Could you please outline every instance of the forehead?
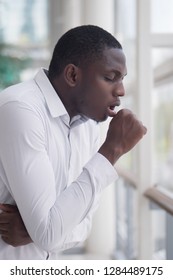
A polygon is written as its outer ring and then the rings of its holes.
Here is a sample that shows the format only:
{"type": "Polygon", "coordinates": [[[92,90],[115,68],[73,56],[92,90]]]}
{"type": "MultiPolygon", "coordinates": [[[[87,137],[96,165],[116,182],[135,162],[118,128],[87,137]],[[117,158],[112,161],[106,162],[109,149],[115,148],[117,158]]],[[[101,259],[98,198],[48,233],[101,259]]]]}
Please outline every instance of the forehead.
{"type": "Polygon", "coordinates": [[[124,53],[122,49],[112,48],[108,48],[103,51],[103,54],[101,58],[98,62],[98,63],[102,69],[109,71],[118,71],[122,73],[122,74],[126,74],[127,71],[126,66],[126,59],[124,53]]]}

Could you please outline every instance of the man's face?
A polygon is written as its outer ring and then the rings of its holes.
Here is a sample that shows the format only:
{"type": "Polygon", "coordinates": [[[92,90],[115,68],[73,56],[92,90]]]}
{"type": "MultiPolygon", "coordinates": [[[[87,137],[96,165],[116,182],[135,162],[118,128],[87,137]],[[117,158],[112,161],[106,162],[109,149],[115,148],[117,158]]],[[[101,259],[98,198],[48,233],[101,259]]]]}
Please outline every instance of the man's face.
{"type": "Polygon", "coordinates": [[[78,98],[77,102],[78,112],[98,122],[106,120],[108,116],[112,116],[114,115],[113,111],[115,107],[120,105],[120,97],[125,95],[125,91],[124,93],[123,78],[127,73],[125,57],[123,51],[119,49],[112,48],[110,49],[105,49],[103,53],[103,57],[101,59],[81,70],[81,78],[78,90],[78,98]]]}

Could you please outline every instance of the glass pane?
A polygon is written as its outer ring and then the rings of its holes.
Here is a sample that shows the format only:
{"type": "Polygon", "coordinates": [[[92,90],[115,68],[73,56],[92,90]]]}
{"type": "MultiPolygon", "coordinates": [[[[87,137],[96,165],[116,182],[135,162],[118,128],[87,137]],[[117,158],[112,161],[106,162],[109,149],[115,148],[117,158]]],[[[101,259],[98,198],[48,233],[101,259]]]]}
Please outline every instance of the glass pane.
{"type": "Polygon", "coordinates": [[[115,11],[115,32],[117,32],[116,36],[119,39],[123,46],[127,59],[128,74],[125,80],[127,87],[131,85],[132,80],[134,80],[136,76],[136,45],[136,0],[118,0],[117,2],[116,0],[115,11]]]}
{"type": "Polygon", "coordinates": [[[0,33],[1,41],[12,44],[17,44],[28,45],[28,43],[34,44],[35,43],[42,44],[47,38],[47,11],[46,0],[17,0],[13,1],[9,0],[1,0],[0,5],[0,16],[2,24],[2,28],[0,29],[0,33]]]}
{"type": "Polygon", "coordinates": [[[154,90],[153,95],[155,101],[154,112],[154,142],[155,156],[156,178],[157,182],[172,191],[173,191],[173,133],[173,83],[171,84],[167,84],[159,87],[154,90]]]}
{"type": "Polygon", "coordinates": [[[115,259],[136,259],[137,257],[137,203],[136,205],[137,197],[137,193],[135,189],[131,184],[131,183],[122,178],[120,178],[116,183],[116,239],[116,246],[114,254],[115,259]]]}
{"type": "Polygon", "coordinates": [[[0,90],[11,85],[32,77],[38,68],[46,66],[49,57],[48,46],[48,28],[47,5],[47,0],[18,0],[14,1],[8,0],[1,0],[0,3],[0,78],[1,76],[0,85],[0,90]]]}
{"type": "Polygon", "coordinates": [[[171,0],[152,0],[150,1],[151,5],[151,32],[156,33],[173,33],[173,15],[172,17],[173,9],[173,1],[171,0]]]}
{"type": "MultiPolygon", "coordinates": [[[[152,60],[153,68],[155,68],[162,65],[166,62],[170,60],[171,59],[173,59],[173,48],[156,48],[158,49],[154,49],[152,53],[152,60]]],[[[172,65],[172,70],[173,68],[173,63],[172,65]]]]}
{"type": "Polygon", "coordinates": [[[153,51],[153,59],[155,82],[154,88],[152,93],[153,131],[153,142],[154,170],[154,181],[173,193],[173,129],[173,81],[172,77],[173,73],[173,67],[171,66],[173,61],[173,51],[171,54],[171,50],[163,49],[157,50],[157,49],[153,51]]]}
{"type": "Polygon", "coordinates": [[[153,252],[153,256],[152,258],[156,260],[165,259],[166,259],[166,212],[158,207],[158,206],[153,203],[152,206],[151,214],[152,222],[152,236],[153,252]]]}
{"type": "MultiPolygon", "coordinates": [[[[136,48],[136,0],[116,0],[115,3],[115,31],[116,37],[121,41],[126,56],[127,66],[127,71],[128,75],[124,78],[124,83],[126,94],[121,100],[122,104],[122,108],[126,108],[134,110],[134,95],[136,91],[136,84],[137,86],[136,79],[137,75],[136,74],[136,53],[137,55],[136,48]]],[[[134,169],[134,165],[133,160],[134,150],[125,155],[119,160],[118,164],[127,169],[132,171],[134,169]]]]}

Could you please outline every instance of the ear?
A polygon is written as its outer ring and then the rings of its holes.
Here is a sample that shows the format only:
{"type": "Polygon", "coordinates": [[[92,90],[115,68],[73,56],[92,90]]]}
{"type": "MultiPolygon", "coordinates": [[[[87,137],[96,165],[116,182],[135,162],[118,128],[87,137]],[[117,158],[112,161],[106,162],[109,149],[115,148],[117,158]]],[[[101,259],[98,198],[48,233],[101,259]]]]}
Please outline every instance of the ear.
{"type": "Polygon", "coordinates": [[[72,87],[76,86],[76,85],[78,82],[80,75],[80,69],[76,66],[73,64],[69,64],[65,67],[64,72],[64,78],[67,84],[72,87]]]}

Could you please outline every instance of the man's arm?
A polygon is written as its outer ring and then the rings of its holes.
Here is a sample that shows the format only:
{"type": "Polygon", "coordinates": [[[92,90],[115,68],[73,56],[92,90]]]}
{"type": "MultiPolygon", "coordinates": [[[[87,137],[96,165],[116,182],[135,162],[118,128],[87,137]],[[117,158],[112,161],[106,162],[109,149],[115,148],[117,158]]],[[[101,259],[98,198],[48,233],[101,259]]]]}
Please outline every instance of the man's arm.
{"type": "Polygon", "coordinates": [[[6,182],[6,187],[16,203],[26,228],[31,238],[36,245],[42,249],[47,251],[58,250],[62,248],[64,241],[74,228],[83,221],[90,211],[98,193],[114,180],[117,176],[113,167],[110,166],[105,158],[101,159],[101,155],[95,154],[91,160],[85,165],[83,170],[79,177],[71,184],[67,188],[64,181],[58,182],[59,186],[56,186],[53,167],[48,154],[46,127],[45,123],[43,122],[44,116],[40,117],[41,112],[29,105],[22,102],[10,102],[1,107],[0,112],[0,129],[3,133],[0,138],[0,154],[5,176],[8,180],[6,182]],[[100,176],[104,171],[106,167],[108,175],[101,178],[100,176]],[[58,195],[59,189],[66,189],[58,195]]]}
{"type": "MultiPolygon", "coordinates": [[[[17,206],[6,204],[0,204],[0,210],[4,211],[0,214],[0,235],[4,242],[14,247],[16,247],[26,245],[33,242],[30,237],[24,224],[20,214],[18,210],[17,206]]],[[[61,250],[65,250],[71,248],[71,246],[74,246],[84,241],[88,235],[89,232],[91,228],[91,222],[93,214],[94,211],[90,211],[89,215],[78,225],[74,228],[72,232],[67,236],[61,248],[61,250]]]]}
{"type": "MultiPolygon", "coordinates": [[[[105,156],[112,165],[117,161],[119,157],[131,149],[143,136],[147,132],[144,127],[129,110],[122,110],[111,120],[106,140],[98,152],[104,156],[94,156],[89,163],[85,166],[84,170],[77,180],[73,183],[56,199],[56,195],[53,174],[41,141],[42,136],[37,129],[37,119],[32,116],[25,116],[24,124],[17,128],[19,132],[8,126],[8,130],[13,129],[14,136],[17,137],[26,132],[25,139],[29,140],[26,144],[28,145],[27,156],[33,154],[32,164],[28,170],[29,174],[27,178],[20,177],[21,170],[23,167],[23,162],[18,158],[19,165],[15,167],[14,172],[10,173],[14,166],[10,156],[7,161],[7,174],[11,183],[12,193],[17,204],[23,220],[30,235],[34,242],[44,249],[50,250],[59,246],[72,230],[77,225],[84,219],[90,210],[96,193],[110,183],[105,176],[101,177],[100,174],[104,175],[105,169],[99,165],[99,161],[104,161],[105,156]],[[67,214],[67,205],[73,206],[67,214]],[[38,183],[39,187],[35,194],[35,189],[38,183]],[[34,175],[38,179],[34,181],[34,175]],[[40,197],[45,198],[40,201],[40,197]],[[29,127],[26,131],[25,127],[29,127]],[[39,178],[37,174],[41,174],[39,178]],[[29,123],[27,122],[29,117],[29,123]],[[33,128],[35,126],[35,132],[33,128]]],[[[116,177],[110,170],[109,181],[116,177]]],[[[13,149],[13,139],[9,139],[10,143],[13,149]]],[[[20,119],[16,121],[23,120],[22,115],[19,115],[20,119]]],[[[110,168],[108,165],[107,173],[110,168]]],[[[20,139],[17,139],[20,145],[20,139]]],[[[20,152],[20,147],[16,147],[18,148],[20,152]]],[[[17,154],[18,157],[18,149],[17,154]]]]}
{"type": "MultiPolygon", "coordinates": [[[[6,204],[0,204],[0,210],[5,213],[0,213],[0,234],[2,238],[6,243],[15,247],[28,244],[33,242],[30,237],[19,212],[17,206],[6,204]],[[5,230],[5,235],[4,233],[5,230]]],[[[65,250],[75,246],[80,243],[85,241],[91,229],[93,215],[98,207],[99,203],[100,194],[97,194],[97,197],[94,202],[88,214],[83,221],[74,228],[66,237],[62,246],[61,245],[61,250],[65,250]]],[[[94,137],[92,138],[91,153],[93,155],[97,152],[100,145],[100,135],[99,131],[101,131],[98,124],[94,129],[94,137]]]]}
{"type": "Polygon", "coordinates": [[[0,235],[4,242],[15,247],[25,245],[26,245],[33,242],[32,241],[27,231],[19,212],[17,207],[13,205],[5,204],[0,204],[0,210],[4,211],[0,214],[0,235]]]}

